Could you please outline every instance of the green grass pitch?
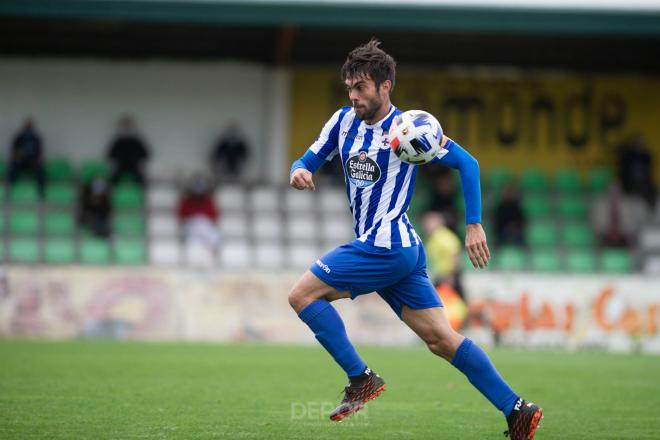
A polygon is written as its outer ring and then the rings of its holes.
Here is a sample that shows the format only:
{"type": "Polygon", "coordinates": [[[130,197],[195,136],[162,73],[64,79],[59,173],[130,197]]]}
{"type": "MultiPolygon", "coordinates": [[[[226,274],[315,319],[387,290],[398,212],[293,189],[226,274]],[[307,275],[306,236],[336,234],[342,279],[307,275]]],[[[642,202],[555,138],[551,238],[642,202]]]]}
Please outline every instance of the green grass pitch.
{"type": "MultiPolygon", "coordinates": [[[[327,420],[328,412],[339,399],[345,379],[330,357],[318,347],[153,343],[0,341],[0,439],[356,439],[503,439],[504,420],[458,371],[422,348],[360,348],[363,358],[388,381],[388,390],[354,417],[338,424],[327,420]]],[[[536,439],[660,439],[660,357],[633,355],[613,355],[592,352],[572,353],[532,351],[494,350],[489,353],[499,369],[515,390],[543,406],[546,414],[536,439]]]]}

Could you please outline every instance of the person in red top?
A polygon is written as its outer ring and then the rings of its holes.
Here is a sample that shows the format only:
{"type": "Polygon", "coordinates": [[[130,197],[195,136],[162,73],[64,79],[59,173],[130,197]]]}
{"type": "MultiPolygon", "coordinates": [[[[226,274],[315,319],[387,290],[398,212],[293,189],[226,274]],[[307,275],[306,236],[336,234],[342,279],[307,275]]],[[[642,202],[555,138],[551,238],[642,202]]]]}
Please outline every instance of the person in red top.
{"type": "Polygon", "coordinates": [[[217,224],[220,214],[219,210],[213,197],[212,188],[209,180],[202,175],[195,175],[187,185],[187,189],[180,200],[178,208],[178,217],[184,232],[184,240],[191,242],[197,242],[209,248],[214,254],[218,251],[220,244],[220,233],[217,224]]]}

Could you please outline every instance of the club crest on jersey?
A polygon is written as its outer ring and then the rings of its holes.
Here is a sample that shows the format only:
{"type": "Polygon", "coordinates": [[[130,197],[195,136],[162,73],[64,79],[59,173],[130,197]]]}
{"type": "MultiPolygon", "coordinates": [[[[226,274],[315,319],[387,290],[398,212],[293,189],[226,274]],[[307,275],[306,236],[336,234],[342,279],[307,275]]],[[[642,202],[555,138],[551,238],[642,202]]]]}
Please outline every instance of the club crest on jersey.
{"type": "Polygon", "coordinates": [[[363,188],[372,185],[380,179],[381,175],[381,171],[377,163],[369,157],[364,150],[357,155],[350,157],[346,162],[346,173],[350,181],[358,188],[363,188]]]}
{"type": "Polygon", "coordinates": [[[388,134],[389,134],[388,130],[383,130],[382,137],[382,141],[383,147],[389,148],[388,134]]]}

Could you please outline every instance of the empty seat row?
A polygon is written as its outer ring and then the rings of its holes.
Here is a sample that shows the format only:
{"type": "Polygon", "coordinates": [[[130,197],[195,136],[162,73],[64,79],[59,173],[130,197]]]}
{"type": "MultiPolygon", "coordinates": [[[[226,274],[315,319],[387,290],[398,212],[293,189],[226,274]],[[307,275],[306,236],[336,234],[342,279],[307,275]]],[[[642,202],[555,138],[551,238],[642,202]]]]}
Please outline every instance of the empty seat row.
{"type": "Polygon", "coordinates": [[[564,193],[573,193],[578,191],[585,190],[595,193],[605,192],[613,177],[613,173],[607,169],[596,169],[590,170],[583,180],[580,170],[567,168],[562,169],[551,175],[538,169],[527,169],[516,178],[511,170],[504,168],[493,168],[486,172],[483,179],[485,187],[491,190],[498,190],[510,182],[516,182],[523,192],[544,192],[552,190],[564,193]]]}
{"type": "MultiPolygon", "coordinates": [[[[12,210],[7,217],[7,224],[5,224],[5,216],[0,215],[0,234],[6,229],[11,235],[37,235],[41,233],[48,235],[74,235],[79,229],[74,214],[69,211],[50,211],[42,216],[37,210],[12,210]]],[[[143,215],[138,212],[121,212],[114,215],[112,219],[112,230],[115,235],[124,236],[142,236],[145,232],[145,224],[143,215]]],[[[83,227],[83,234],[88,233],[83,227]]]]}
{"type": "MultiPolygon", "coordinates": [[[[97,176],[109,176],[110,172],[110,167],[106,162],[99,160],[88,160],[84,161],[76,168],[68,159],[59,157],[47,158],[44,164],[44,173],[48,182],[70,182],[77,178],[84,182],[89,180],[97,176]]],[[[5,178],[7,170],[7,166],[4,162],[0,160],[0,180],[5,178]]]]}
{"type": "MultiPolygon", "coordinates": [[[[112,192],[111,197],[113,205],[116,209],[138,209],[142,208],[144,199],[143,190],[140,186],[128,183],[123,183],[116,186],[112,192]]],[[[48,205],[57,206],[70,207],[76,204],[78,196],[78,192],[75,185],[70,183],[55,183],[46,185],[43,202],[48,205]]],[[[9,189],[7,202],[13,205],[31,205],[38,204],[41,200],[36,183],[32,181],[18,181],[9,189]]],[[[5,189],[4,185],[0,185],[0,203],[5,201],[5,189]]]]}
{"type": "Polygon", "coordinates": [[[274,212],[284,210],[288,212],[312,212],[316,210],[322,213],[348,213],[346,192],[342,189],[333,187],[324,188],[314,193],[307,191],[297,191],[290,188],[285,188],[270,186],[258,186],[250,189],[240,186],[225,186],[219,188],[216,193],[218,206],[224,211],[231,211],[248,210],[252,212],[274,212]]]}
{"type": "Polygon", "coordinates": [[[244,240],[228,240],[224,242],[217,256],[210,249],[195,242],[182,243],[177,240],[160,239],[151,241],[149,248],[149,259],[152,264],[159,265],[182,265],[215,267],[227,270],[271,269],[275,270],[290,268],[302,269],[309,266],[327,251],[335,247],[339,243],[333,242],[328,242],[320,246],[313,242],[290,243],[284,246],[281,242],[264,241],[252,244],[244,240]]]}
{"type": "Polygon", "coordinates": [[[120,239],[113,242],[89,237],[82,240],[78,243],[74,240],[65,238],[52,238],[42,241],[32,237],[18,237],[10,239],[5,247],[5,243],[0,240],[0,257],[13,263],[31,263],[68,264],[78,263],[89,264],[144,264],[146,260],[145,244],[142,240],[128,239],[120,239]]]}
{"type": "MultiPolygon", "coordinates": [[[[353,239],[352,219],[345,213],[334,216],[316,216],[309,213],[302,214],[290,214],[284,217],[277,213],[266,212],[255,215],[248,215],[243,212],[229,212],[222,213],[218,226],[223,238],[253,238],[257,240],[275,240],[285,238],[291,240],[312,240],[316,239],[327,240],[348,241],[353,239]]],[[[178,236],[180,232],[179,221],[172,212],[155,212],[150,215],[148,222],[148,229],[150,237],[167,237],[178,236]]]]}
{"type": "MultiPolygon", "coordinates": [[[[627,273],[632,271],[634,267],[634,261],[629,252],[619,249],[606,249],[600,253],[596,253],[586,250],[575,250],[564,253],[553,249],[528,251],[518,247],[508,246],[496,250],[493,254],[493,258],[489,267],[496,270],[511,271],[531,271],[551,273],[566,271],[576,273],[604,272],[609,273],[627,273]]],[[[465,256],[466,267],[470,267],[469,260],[465,256]]]]}
{"type": "Polygon", "coordinates": [[[555,202],[546,196],[540,195],[526,195],[523,199],[522,203],[523,211],[528,219],[536,219],[550,216],[565,219],[582,219],[586,218],[589,210],[588,202],[582,198],[575,196],[564,196],[560,198],[555,202]]]}
{"type": "MultiPolygon", "coordinates": [[[[284,211],[292,213],[305,213],[316,212],[332,214],[339,213],[348,213],[346,192],[342,188],[330,187],[321,189],[314,193],[307,191],[297,191],[288,187],[272,186],[257,186],[250,188],[238,185],[222,185],[215,191],[215,201],[222,212],[277,212],[284,211]]],[[[147,190],[146,195],[146,205],[149,210],[156,211],[176,211],[180,196],[180,189],[174,184],[151,184],[147,190]]]]}
{"type": "Polygon", "coordinates": [[[543,248],[559,246],[563,246],[571,248],[589,248],[594,246],[597,242],[593,229],[586,223],[572,223],[566,224],[562,227],[557,227],[554,222],[546,221],[537,221],[529,224],[525,231],[526,243],[532,247],[543,247],[543,248]]]}
{"type": "MultiPolygon", "coordinates": [[[[533,248],[546,248],[559,247],[589,249],[596,246],[598,240],[592,227],[587,222],[574,221],[563,223],[543,220],[529,222],[524,232],[525,238],[525,243],[533,248]]],[[[494,235],[492,222],[486,221],[483,226],[489,243],[496,245],[502,245],[502,243],[497,243],[497,237],[494,235]]],[[[465,237],[465,223],[458,224],[458,234],[462,241],[465,237]]]]}

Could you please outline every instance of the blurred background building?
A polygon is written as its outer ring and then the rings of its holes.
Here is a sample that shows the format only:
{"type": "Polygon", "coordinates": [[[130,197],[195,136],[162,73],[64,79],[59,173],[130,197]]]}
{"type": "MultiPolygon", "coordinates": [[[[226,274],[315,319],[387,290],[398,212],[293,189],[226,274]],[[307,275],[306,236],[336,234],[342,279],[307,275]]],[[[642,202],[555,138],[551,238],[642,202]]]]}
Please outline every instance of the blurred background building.
{"type": "MultiPolygon", "coordinates": [[[[471,332],[519,344],[593,345],[660,350],[657,328],[660,323],[660,206],[657,202],[660,144],[660,5],[652,1],[577,0],[573,1],[325,1],[5,0],[0,3],[0,134],[5,150],[0,167],[0,247],[7,290],[0,297],[0,334],[64,337],[91,335],[140,338],[309,340],[286,307],[285,294],[296,275],[327,250],[353,237],[339,164],[333,163],[319,175],[318,193],[296,192],[287,187],[289,164],[307,148],[331,113],[348,100],[337,73],[348,51],[376,35],[400,65],[392,102],[402,109],[420,108],[436,114],[446,132],[478,157],[482,173],[484,221],[494,259],[486,273],[475,273],[462,255],[458,269],[468,308],[464,323],[471,332]],[[272,305],[261,317],[240,313],[257,298],[272,305]]],[[[442,212],[446,225],[462,238],[464,226],[460,178],[452,171],[430,166],[421,169],[410,212],[421,234],[421,216],[430,211],[442,212]]],[[[365,298],[356,311],[345,311],[361,342],[393,343],[413,340],[374,298],[365,298]]]]}

